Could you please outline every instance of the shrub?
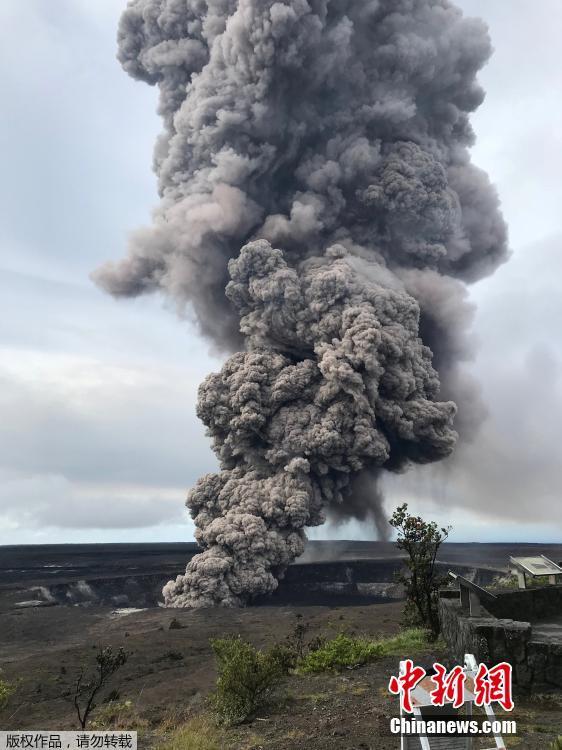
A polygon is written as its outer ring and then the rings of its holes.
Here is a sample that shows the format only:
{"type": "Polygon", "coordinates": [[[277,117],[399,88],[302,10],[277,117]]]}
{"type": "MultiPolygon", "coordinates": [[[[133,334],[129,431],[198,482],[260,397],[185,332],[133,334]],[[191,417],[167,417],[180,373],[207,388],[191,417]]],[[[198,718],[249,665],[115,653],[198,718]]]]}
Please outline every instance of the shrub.
{"type": "Polygon", "coordinates": [[[98,693],[106,684],[112,675],[126,663],[128,656],[122,648],[115,651],[109,646],[104,648],[99,648],[95,658],[96,666],[92,674],[87,675],[84,667],[81,668],[76,680],[73,697],[73,702],[81,728],[85,729],[91,712],[95,709],[96,705],[94,701],[98,693]]]}
{"type": "Polygon", "coordinates": [[[190,720],[173,731],[169,738],[162,744],[156,746],[156,750],[224,750],[225,746],[224,739],[222,734],[207,716],[198,716],[190,720]]]}
{"type": "Polygon", "coordinates": [[[517,576],[510,573],[503,575],[499,575],[494,578],[490,586],[491,589],[503,589],[507,588],[512,589],[518,589],[518,580],[517,576]]]}
{"type": "MultiPolygon", "coordinates": [[[[515,589],[519,588],[518,575],[509,572],[508,574],[496,576],[492,582],[490,588],[495,589],[502,589],[506,588],[515,589]]],[[[546,586],[550,585],[549,576],[534,576],[530,582],[528,581],[527,585],[529,588],[546,586]]]]}
{"type": "MultiPolygon", "coordinates": [[[[402,631],[395,636],[389,637],[378,641],[381,647],[381,656],[403,656],[418,653],[427,649],[430,638],[428,631],[422,628],[411,628],[402,631]]],[[[435,650],[435,644],[431,648],[435,650]]]]}
{"type": "Polygon", "coordinates": [[[275,644],[268,652],[271,657],[278,662],[281,672],[286,675],[295,670],[307,653],[319,649],[325,642],[325,638],[318,636],[307,640],[307,635],[311,628],[310,623],[303,621],[301,614],[296,614],[296,622],[292,631],[288,634],[283,642],[275,644]]]}
{"type": "Polygon", "coordinates": [[[310,622],[304,622],[301,614],[297,614],[295,625],[291,633],[287,636],[286,641],[288,648],[294,652],[297,660],[302,659],[308,647],[306,641],[306,637],[311,627],[310,622]]]}
{"type": "Polygon", "coordinates": [[[210,641],[217,664],[218,676],[216,689],[210,697],[210,701],[221,722],[229,725],[241,723],[252,716],[271,694],[283,673],[282,663],[276,650],[260,651],[239,637],[229,637],[210,641]]]}
{"type": "Polygon", "coordinates": [[[15,686],[11,683],[7,681],[0,678],[0,711],[7,705],[10,698],[15,691],[15,686]]]}
{"type": "Polygon", "coordinates": [[[125,701],[114,700],[99,708],[96,712],[95,718],[90,721],[89,725],[89,729],[98,731],[121,730],[138,730],[146,729],[149,724],[147,720],[140,717],[131,700],[123,700],[125,701]]]}
{"type": "Polygon", "coordinates": [[[407,575],[398,575],[398,580],[404,585],[406,593],[406,604],[404,612],[404,624],[411,627],[415,626],[428,628],[433,639],[437,639],[440,629],[438,610],[438,591],[445,579],[437,574],[436,559],[439,548],[447,538],[451,528],[439,528],[435,522],[426,522],[420,517],[414,517],[408,513],[408,505],[404,504],[397,508],[389,522],[398,532],[396,546],[408,554],[405,563],[408,570],[407,575]]]}
{"type": "Polygon", "coordinates": [[[405,654],[410,655],[427,647],[428,641],[427,631],[420,629],[410,629],[390,638],[375,640],[354,637],[344,634],[340,634],[333,639],[327,641],[317,650],[308,652],[299,663],[298,669],[299,673],[305,674],[317,672],[337,672],[347,668],[353,668],[386,656],[396,655],[401,656],[405,654]]]}
{"type": "Polygon", "coordinates": [[[562,736],[561,734],[551,745],[551,750],[562,750],[562,736]]]}
{"type": "Polygon", "coordinates": [[[189,719],[190,719],[191,711],[187,705],[183,704],[181,705],[170,705],[166,707],[164,713],[156,721],[158,729],[156,730],[162,735],[167,736],[171,733],[184,726],[189,719]]]}
{"type": "Polygon", "coordinates": [[[358,638],[343,634],[340,634],[333,639],[326,641],[322,647],[305,655],[299,664],[298,671],[303,674],[315,672],[340,671],[345,668],[355,667],[373,660],[382,654],[379,644],[364,638],[358,638]]]}
{"type": "Polygon", "coordinates": [[[280,674],[287,675],[296,668],[298,660],[297,652],[290,646],[285,643],[279,643],[270,648],[268,653],[270,657],[278,666],[280,674]]]}

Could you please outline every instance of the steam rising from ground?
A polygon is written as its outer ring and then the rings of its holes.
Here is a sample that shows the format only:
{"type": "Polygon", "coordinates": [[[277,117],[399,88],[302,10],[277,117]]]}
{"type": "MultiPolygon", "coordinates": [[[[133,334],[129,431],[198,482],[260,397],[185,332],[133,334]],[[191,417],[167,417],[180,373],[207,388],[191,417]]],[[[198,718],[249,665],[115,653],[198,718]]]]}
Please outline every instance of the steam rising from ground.
{"type": "Polygon", "coordinates": [[[133,0],[123,14],[119,34],[119,58],[129,74],[160,87],[160,110],[166,126],[154,153],[162,198],[152,226],[133,235],[127,259],[96,271],[96,281],[116,296],[159,289],[192,308],[203,333],[224,349],[243,349],[201,385],[198,412],[212,436],[222,471],[201,478],[187,499],[204,552],[189,563],[187,573],[164,588],[166,603],[176,606],[234,605],[274,589],[283,570],[304,549],[304,527],[321,524],[326,511],[375,521],[384,530],[376,479],[379,472],[442,459],[452,452],[456,438],[452,423],[458,402],[460,431],[471,431],[481,410],[475,386],[464,379],[458,364],[470,354],[468,330],[472,316],[463,282],[484,277],[506,258],[506,232],[495,192],[485,174],[471,164],[467,150],[474,138],[467,118],[484,97],[474,77],[491,52],[484,24],[466,18],[446,0],[133,0]]]}

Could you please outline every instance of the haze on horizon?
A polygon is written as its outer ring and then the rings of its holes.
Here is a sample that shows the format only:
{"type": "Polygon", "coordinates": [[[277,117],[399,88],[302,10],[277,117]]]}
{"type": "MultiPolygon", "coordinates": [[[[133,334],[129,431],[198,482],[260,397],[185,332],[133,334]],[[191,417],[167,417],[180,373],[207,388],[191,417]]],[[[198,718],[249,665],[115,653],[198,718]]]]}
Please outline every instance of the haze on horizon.
{"type": "MultiPolygon", "coordinates": [[[[182,505],[186,490],[202,472],[214,470],[216,463],[195,413],[196,388],[207,372],[221,365],[188,321],[179,321],[158,297],[116,302],[95,289],[87,276],[103,259],[122,257],[128,231],[147,222],[157,196],[149,159],[160,124],[155,114],[156,91],[130,81],[115,59],[115,32],[123,3],[103,0],[91,8],[85,0],[65,0],[50,9],[38,0],[29,3],[7,0],[0,9],[2,43],[0,75],[9,104],[0,127],[5,156],[1,203],[0,271],[3,283],[0,335],[1,420],[0,425],[0,544],[87,541],[191,541],[193,531],[182,505]],[[28,54],[23,55],[20,40],[25,30],[28,54]]],[[[555,97],[562,78],[558,62],[562,9],[552,0],[540,0],[532,7],[523,0],[512,0],[509,5],[466,0],[457,3],[470,15],[479,15],[489,24],[495,53],[481,77],[488,98],[472,121],[478,138],[473,161],[487,170],[498,189],[510,231],[511,261],[470,291],[478,306],[474,333],[480,344],[472,370],[481,384],[490,414],[473,448],[467,448],[462,471],[425,467],[387,482],[387,511],[406,499],[414,508],[456,528],[451,541],[560,541],[562,525],[558,496],[562,475],[557,453],[562,413],[561,376],[562,340],[557,329],[562,318],[560,230],[562,107],[555,97]]],[[[355,538],[372,536],[371,530],[351,524],[317,529],[310,538],[355,538]]]]}

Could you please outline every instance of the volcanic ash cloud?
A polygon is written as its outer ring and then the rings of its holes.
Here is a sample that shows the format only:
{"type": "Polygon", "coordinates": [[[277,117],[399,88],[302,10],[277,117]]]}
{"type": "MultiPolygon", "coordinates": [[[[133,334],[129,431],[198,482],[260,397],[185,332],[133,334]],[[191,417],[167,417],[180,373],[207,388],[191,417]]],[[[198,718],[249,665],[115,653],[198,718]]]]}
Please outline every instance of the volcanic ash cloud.
{"type": "Polygon", "coordinates": [[[244,246],[239,257],[228,264],[232,279],[225,292],[241,314],[241,329],[247,338],[247,351],[233,355],[218,374],[210,375],[199,390],[198,414],[209,429],[223,471],[202,477],[187,500],[197,528],[197,541],[207,550],[189,563],[186,575],[166,585],[166,602],[179,606],[243,603],[250,597],[275,589],[277,576],[304,548],[304,527],[323,523],[325,506],[345,504],[351,477],[367,467],[398,466],[409,460],[428,462],[450,455],[457,435],[451,428],[455,404],[436,402],[440,382],[431,364],[431,354],[418,337],[419,307],[410,295],[362,278],[341,246],[331,246],[323,258],[309,258],[296,269],[288,267],[282,253],[263,239],[244,246]]]}
{"type": "Polygon", "coordinates": [[[154,153],[161,197],[152,225],[132,235],[127,259],[97,270],[95,280],[117,297],[159,290],[192,309],[203,334],[225,350],[238,351],[200,387],[198,413],[211,434],[222,471],[201,478],[187,499],[204,552],[190,561],[186,573],[163,589],[168,606],[238,605],[273,590],[287,565],[304,550],[304,528],[322,523],[325,512],[382,523],[377,478],[381,472],[442,459],[452,452],[457,436],[452,424],[458,402],[461,437],[481,411],[476,390],[458,366],[470,353],[468,332],[471,316],[464,285],[493,271],[506,257],[506,231],[495,192],[486,175],[471,164],[468,149],[474,140],[468,116],[484,99],[475,77],[491,52],[486,27],[479,21],[466,19],[448,0],[260,0],[133,0],[123,14],[119,32],[119,57],[127,73],[159,87],[164,129],[154,153]]]}

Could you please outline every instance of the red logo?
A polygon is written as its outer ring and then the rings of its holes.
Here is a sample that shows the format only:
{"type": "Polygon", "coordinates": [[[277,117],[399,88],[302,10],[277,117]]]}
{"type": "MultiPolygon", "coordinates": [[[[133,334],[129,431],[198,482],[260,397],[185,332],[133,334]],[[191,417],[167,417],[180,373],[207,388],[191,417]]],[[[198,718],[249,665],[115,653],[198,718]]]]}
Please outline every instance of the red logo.
{"type": "Polygon", "coordinates": [[[474,681],[475,703],[478,706],[488,705],[494,702],[498,702],[505,711],[512,711],[514,707],[512,695],[512,667],[509,663],[503,662],[489,670],[484,664],[480,664],[474,681]]]}
{"type": "Polygon", "coordinates": [[[466,673],[462,666],[455,666],[448,674],[445,667],[439,663],[434,663],[433,667],[436,673],[431,679],[437,687],[430,693],[432,706],[443,706],[450,703],[456,708],[460,708],[464,703],[464,688],[466,681],[466,673]]]}
{"type": "Polygon", "coordinates": [[[394,695],[399,695],[402,709],[408,713],[412,713],[412,706],[411,693],[419,683],[426,675],[426,671],[421,667],[416,667],[411,659],[407,659],[404,663],[405,671],[400,675],[391,677],[389,684],[389,691],[394,695]]]}
{"type": "Polygon", "coordinates": [[[512,666],[504,661],[490,669],[483,664],[479,665],[477,673],[469,672],[461,666],[455,666],[450,672],[440,663],[433,664],[435,674],[425,680],[427,674],[424,668],[415,665],[410,658],[402,662],[400,675],[390,677],[388,689],[390,693],[399,696],[401,708],[404,712],[412,713],[413,707],[412,692],[420,685],[419,705],[451,706],[456,709],[462,707],[465,702],[465,690],[470,690],[471,685],[467,686],[467,680],[469,676],[473,678],[474,686],[474,705],[481,707],[497,702],[507,711],[512,711],[514,707],[512,692],[512,666]],[[422,697],[425,692],[427,701],[422,697]]]}

